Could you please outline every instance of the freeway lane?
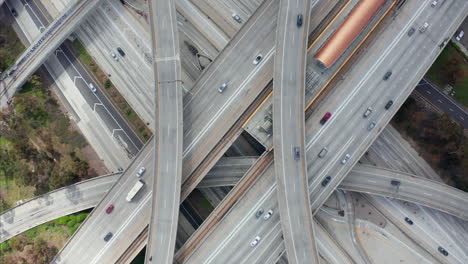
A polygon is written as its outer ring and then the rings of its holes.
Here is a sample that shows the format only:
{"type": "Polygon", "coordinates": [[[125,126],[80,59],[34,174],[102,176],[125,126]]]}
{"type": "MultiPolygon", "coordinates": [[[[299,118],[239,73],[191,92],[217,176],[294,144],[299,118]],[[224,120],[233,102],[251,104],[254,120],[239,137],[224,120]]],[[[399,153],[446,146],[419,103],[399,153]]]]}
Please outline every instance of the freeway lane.
{"type": "MultiPolygon", "coordinates": [[[[356,165],[338,187],[340,189],[383,196],[419,204],[441,211],[468,221],[468,206],[465,202],[468,198],[468,194],[440,182],[401,172],[364,165],[356,165]],[[391,180],[401,181],[398,189],[390,184],[391,180]]],[[[121,174],[111,174],[98,177],[67,186],[33,198],[0,214],[3,224],[0,228],[0,243],[14,236],[39,225],[60,217],[94,207],[99,202],[118,179],[121,174]]],[[[210,182],[218,178],[218,186],[230,186],[236,184],[240,177],[229,177],[226,181],[221,171],[228,175],[233,174],[244,174],[247,170],[246,163],[251,165],[252,159],[224,158],[213,169],[212,179],[203,179],[202,184],[206,181],[210,182]]]]}
{"type": "Polygon", "coordinates": [[[435,87],[431,83],[424,79],[422,79],[418,85],[415,90],[421,95],[428,101],[432,104],[446,113],[463,126],[464,129],[468,129],[468,113],[454,102],[451,98],[441,92],[435,87]]]}
{"type": "MultiPolygon", "coordinates": [[[[405,4],[394,19],[391,27],[387,28],[375,45],[368,47],[364,61],[355,66],[346,77],[346,81],[332,92],[329,98],[316,111],[322,114],[328,110],[334,113],[334,117],[322,128],[317,131],[320,117],[314,116],[308,120],[308,135],[310,135],[308,149],[311,158],[308,169],[312,206],[314,211],[321,205],[346,174],[350,167],[361,155],[406,98],[439,52],[438,44],[445,36],[446,32],[453,33],[467,11],[468,5],[463,1],[454,1],[437,9],[431,9],[428,2],[412,1],[405,4]],[[422,25],[429,17],[438,23],[424,34],[416,34],[410,39],[406,33],[409,27],[422,25]],[[378,120],[376,127],[368,133],[367,129],[370,121],[361,116],[369,105],[374,107],[371,120],[378,120]],[[316,156],[325,145],[329,147],[328,156],[321,160],[316,156]],[[320,188],[320,183],[327,174],[332,176],[331,182],[325,188],[320,188]],[[389,69],[393,69],[393,77],[387,82],[381,79],[389,69]],[[352,158],[342,166],[341,161],[348,150],[352,158]],[[383,109],[389,99],[393,99],[394,105],[388,110],[383,109]],[[335,103],[341,106],[335,111],[335,103]],[[414,66],[417,60],[419,66],[414,66]]],[[[265,183],[264,188],[246,194],[241,203],[245,204],[247,199],[254,201],[249,210],[235,213],[231,210],[204,242],[200,243],[199,249],[188,259],[189,263],[228,261],[224,258],[225,252],[220,255],[220,248],[230,249],[234,248],[248,260],[248,254],[262,254],[262,242],[253,250],[246,245],[241,248],[233,246],[240,240],[247,244],[251,237],[263,229],[260,222],[246,222],[256,208],[263,207],[263,201],[274,200],[269,184],[265,183]],[[227,236],[226,232],[235,232],[227,236]]],[[[271,226],[263,234],[263,244],[275,243],[276,233],[271,233],[271,226]]]]}
{"type": "Polygon", "coordinates": [[[154,163],[153,196],[147,248],[145,258],[145,263],[172,263],[175,248],[180,197],[182,166],[182,140],[183,136],[182,105],[182,89],[180,55],[175,5],[174,0],[165,1],[155,0],[148,1],[152,40],[154,80],[156,88],[154,96],[155,104],[155,118],[154,163]]]}
{"type": "Polygon", "coordinates": [[[273,98],[274,102],[273,113],[273,139],[275,150],[274,157],[279,211],[285,244],[289,263],[319,263],[315,239],[314,225],[310,208],[308,190],[304,141],[305,137],[304,123],[305,119],[305,71],[307,50],[308,30],[311,4],[311,0],[281,0],[278,18],[278,23],[276,39],[276,48],[273,83],[273,98]]]}
{"type": "MultiPolygon", "coordinates": [[[[270,80],[272,68],[271,62],[273,50],[274,28],[277,24],[272,22],[277,12],[278,2],[267,0],[263,4],[223,51],[220,55],[205,71],[195,85],[191,93],[185,96],[184,119],[184,164],[182,177],[184,181],[190,175],[237,120],[270,80]],[[261,51],[264,55],[264,61],[258,65],[252,65],[251,60],[261,51]],[[220,84],[228,80],[228,87],[221,95],[217,90],[220,84]]],[[[114,262],[118,256],[118,248],[126,248],[132,240],[133,233],[139,234],[144,228],[146,224],[141,221],[134,223],[132,219],[138,211],[147,206],[148,190],[144,188],[141,195],[142,199],[138,198],[135,202],[138,206],[126,203],[122,196],[127,193],[135,183],[134,173],[136,168],[132,167],[123,177],[117,182],[104,199],[95,209],[96,214],[92,213],[68,242],[57,257],[57,262],[67,259],[81,259],[86,262],[114,262]],[[100,213],[108,203],[114,203],[123,209],[129,217],[108,219],[100,213]],[[130,238],[125,240],[113,239],[111,243],[104,244],[100,235],[107,229],[119,230],[114,235],[122,233],[130,238]],[[78,246],[80,239],[84,239],[88,242],[78,246]],[[104,254],[108,250],[114,253],[104,254]],[[80,250],[73,250],[74,246],[80,250]]],[[[140,154],[133,162],[150,169],[153,165],[150,158],[145,154],[140,154]]],[[[203,177],[199,177],[189,184],[182,186],[182,200],[194,189],[203,177]]],[[[152,169],[146,173],[151,174],[152,169]]]]}

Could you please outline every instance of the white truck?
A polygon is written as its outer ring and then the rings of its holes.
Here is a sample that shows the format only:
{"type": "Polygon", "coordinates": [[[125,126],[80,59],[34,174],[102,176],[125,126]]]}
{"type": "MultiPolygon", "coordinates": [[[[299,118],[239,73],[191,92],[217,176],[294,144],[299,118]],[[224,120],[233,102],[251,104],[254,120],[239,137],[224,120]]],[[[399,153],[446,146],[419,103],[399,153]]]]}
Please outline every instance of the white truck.
{"type": "Polygon", "coordinates": [[[132,200],[139,191],[141,190],[145,183],[141,180],[138,180],[132,188],[127,195],[126,200],[129,202],[133,201],[132,200]]]}

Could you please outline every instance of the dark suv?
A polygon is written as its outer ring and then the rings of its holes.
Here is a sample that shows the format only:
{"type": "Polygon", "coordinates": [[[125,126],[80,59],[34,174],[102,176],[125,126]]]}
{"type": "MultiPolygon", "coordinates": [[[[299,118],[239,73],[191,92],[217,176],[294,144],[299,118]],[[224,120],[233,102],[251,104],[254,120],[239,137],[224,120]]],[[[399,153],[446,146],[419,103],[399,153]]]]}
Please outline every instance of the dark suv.
{"type": "Polygon", "coordinates": [[[125,56],[125,52],[119,47],[118,46],[117,50],[119,54],[123,57],[125,56]]]}
{"type": "Polygon", "coordinates": [[[406,217],[405,216],[405,220],[409,225],[413,225],[413,222],[410,218],[406,217]]]}
{"type": "Polygon", "coordinates": [[[384,75],[383,80],[388,80],[392,74],[392,73],[393,72],[389,71],[384,75]]]}
{"type": "Polygon", "coordinates": [[[298,14],[297,19],[297,26],[300,27],[302,26],[303,22],[303,16],[302,14],[298,14]]]}
{"type": "Polygon", "coordinates": [[[439,246],[438,249],[439,252],[445,256],[448,256],[448,252],[443,248],[439,246]]]}
{"type": "Polygon", "coordinates": [[[387,110],[393,105],[393,101],[391,100],[389,100],[385,106],[386,111],[387,110]]]}
{"type": "Polygon", "coordinates": [[[110,232],[109,233],[108,232],[104,238],[104,242],[105,240],[106,242],[110,240],[112,238],[113,234],[110,232]]]}
{"type": "Polygon", "coordinates": [[[329,176],[325,177],[326,178],[322,181],[321,185],[324,187],[327,186],[331,179],[331,176],[329,176]]]}

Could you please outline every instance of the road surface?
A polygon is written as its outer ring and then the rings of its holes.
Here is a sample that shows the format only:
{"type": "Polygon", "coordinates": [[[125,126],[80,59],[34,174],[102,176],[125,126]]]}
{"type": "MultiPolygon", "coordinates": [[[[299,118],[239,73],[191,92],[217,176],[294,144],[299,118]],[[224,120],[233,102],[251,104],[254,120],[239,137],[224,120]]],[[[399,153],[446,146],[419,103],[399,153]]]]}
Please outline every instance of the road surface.
{"type": "Polygon", "coordinates": [[[178,218],[182,172],[182,141],[183,137],[182,104],[182,89],[180,55],[175,6],[174,0],[165,1],[149,0],[149,8],[150,24],[152,32],[154,79],[156,87],[154,97],[156,102],[155,107],[155,121],[154,160],[152,195],[152,206],[149,230],[148,243],[145,258],[145,263],[172,263],[175,248],[178,218]]]}
{"type": "Polygon", "coordinates": [[[276,47],[273,82],[273,98],[274,102],[273,113],[273,139],[275,150],[274,156],[279,212],[289,263],[319,263],[315,239],[314,223],[310,209],[306,168],[304,123],[305,119],[304,111],[305,107],[305,72],[307,49],[308,31],[311,0],[281,0],[280,5],[276,38],[276,47]],[[302,25],[298,26],[298,14],[302,16],[302,25]]]}
{"type": "Polygon", "coordinates": [[[465,129],[468,129],[468,113],[453,100],[449,96],[444,94],[437,89],[433,84],[423,78],[418,85],[415,90],[424,98],[428,101],[433,105],[449,115],[465,129]]]}
{"type": "MultiPolygon", "coordinates": [[[[342,95],[343,99],[333,98],[340,105],[337,112],[334,106],[326,101],[315,110],[321,114],[330,109],[334,116],[326,124],[323,129],[317,126],[322,115],[312,116],[308,121],[312,137],[308,146],[312,166],[308,167],[312,207],[315,212],[344,177],[352,164],[362,155],[384,125],[386,125],[397,109],[401,105],[440,51],[437,45],[427,45],[427,37],[435,41],[430,43],[439,43],[447,32],[451,33],[462,20],[468,6],[464,1],[456,1],[433,10],[427,2],[406,2],[401,12],[412,16],[397,16],[392,24],[381,37],[380,41],[391,40],[386,46],[368,47],[365,61],[377,57],[369,63],[358,63],[350,72],[351,76],[345,76],[346,81],[332,91],[342,95]],[[429,17],[439,22],[424,34],[413,35],[414,39],[408,37],[406,33],[413,24],[421,25],[429,17]],[[367,129],[370,121],[361,116],[370,104],[375,109],[370,120],[378,120],[375,128],[369,132],[367,129]],[[316,157],[324,145],[329,147],[328,155],[321,161],[316,157]],[[332,175],[331,182],[324,188],[319,187],[321,182],[326,175],[332,175]],[[390,67],[393,71],[393,77],[388,82],[381,80],[390,67]],[[348,148],[351,158],[343,166],[341,162],[348,148]],[[383,109],[389,99],[393,99],[394,105],[388,110],[383,109]],[[418,61],[418,68],[413,65],[414,61],[418,61]],[[412,54],[411,60],[407,54],[412,54]],[[358,127],[361,132],[357,132],[358,127]]],[[[274,199],[274,186],[268,185],[261,190],[257,190],[257,195],[249,195],[250,191],[245,195],[251,201],[249,211],[237,212],[238,218],[232,212],[225,216],[224,223],[234,223],[230,226],[221,225],[203,242],[199,242],[200,248],[186,261],[188,263],[225,261],[235,255],[242,255],[242,259],[249,259],[250,254],[260,255],[267,245],[262,247],[262,243],[268,244],[275,243],[273,228],[279,228],[275,226],[266,227],[259,222],[251,222],[249,216],[261,207],[270,207],[263,204],[274,199]],[[247,243],[257,234],[264,236],[262,242],[253,250],[247,243]],[[235,247],[237,251],[226,255],[226,249],[235,247]]],[[[270,220],[278,223],[276,217],[270,220]]],[[[243,204],[247,203],[244,199],[243,204]]]]}

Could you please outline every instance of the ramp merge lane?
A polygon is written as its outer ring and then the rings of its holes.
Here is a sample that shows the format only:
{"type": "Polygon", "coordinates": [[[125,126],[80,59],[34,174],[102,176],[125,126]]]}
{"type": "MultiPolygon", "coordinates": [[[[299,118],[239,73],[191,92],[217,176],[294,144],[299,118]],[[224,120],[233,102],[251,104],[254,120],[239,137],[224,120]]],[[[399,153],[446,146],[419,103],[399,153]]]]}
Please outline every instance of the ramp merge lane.
{"type": "Polygon", "coordinates": [[[275,61],[274,65],[273,94],[274,105],[273,110],[273,141],[275,149],[274,157],[277,185],[278,205],[282,229],[289,263],[319,263],[315,239],[314,223],[312,219],[308,190],[305,154],[305,131],[304,127],[305,117],[304,111],[305,107],[305,74],[310,6],[310,0],[281,0],[278,18],[275,61]]]}
{"type": "Polygon", "coordinates": [[[177,27],[176,12],[174,0],[148,0],[152,40],[154,80],[156,88],[154,96],[156,101],[155,108],[155,117],[154,164],[154,170],[152,208],[149,229],[148,244],[144,263],[172,263],[175,247],[178,218],[182,172],[182,141],[183,137],[182,106],[182,96],[181,69],[179,53],[180,53],[177,27]]]}

